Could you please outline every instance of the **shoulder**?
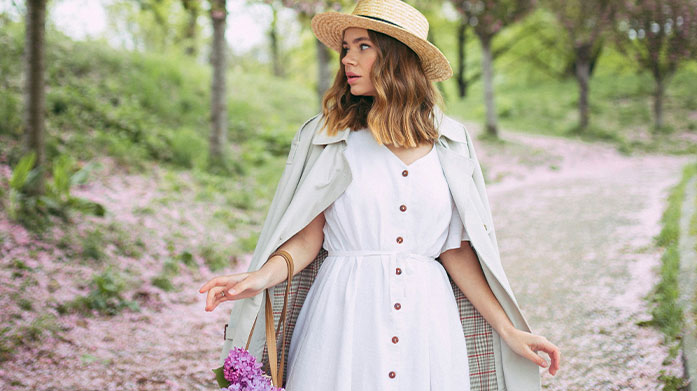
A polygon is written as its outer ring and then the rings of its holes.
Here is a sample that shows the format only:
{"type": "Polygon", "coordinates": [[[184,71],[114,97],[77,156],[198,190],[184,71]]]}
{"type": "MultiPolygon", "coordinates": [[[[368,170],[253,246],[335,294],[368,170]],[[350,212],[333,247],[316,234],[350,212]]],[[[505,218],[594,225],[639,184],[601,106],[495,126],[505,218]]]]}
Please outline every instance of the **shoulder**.
{"type": "Polygon", "coordinates": [[[469,135],[464,125],[464,124],[448,115],[442,114],[439,125],[439,133],[449,139],[449,141],[466,145],[469,143],[469,135]]]}
{"type": "Polygon", "coordinates": [[[302,138],[312,138],[317,131],[318,131],[319,125],[322,121],[322,113],[320,112],[307,119],[299,128],[296,132],[294,139],[297,143],[302,138]]]}
{"type": "Polygon", "coordinates": [[[447,115],[442,115],[439,125],[439,133],[441,136],[441,142],[449,149],[466,157],[476,158],[471,137],[465,126],[459,121],[447,115]]]}

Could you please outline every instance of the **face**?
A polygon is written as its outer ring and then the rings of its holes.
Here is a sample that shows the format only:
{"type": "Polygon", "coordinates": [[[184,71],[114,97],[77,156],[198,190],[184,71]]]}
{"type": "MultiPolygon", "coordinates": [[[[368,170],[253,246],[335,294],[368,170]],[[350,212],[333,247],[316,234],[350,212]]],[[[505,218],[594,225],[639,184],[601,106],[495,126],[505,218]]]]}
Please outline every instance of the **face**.
{"type": "Polygon", "coordinates": [[[351,90],[352,95],[362,95],[375,96],[376,92],[374,87],[370,79],[370,72],[373,64],[377,56],[377,46],[370,40],[367,29],[351,27],[345,30],[343,40],[342,47],[346,49],[346,54],[342,60],[351,90]],[[359,77],[352,77],[354,75],[359,77]]]}

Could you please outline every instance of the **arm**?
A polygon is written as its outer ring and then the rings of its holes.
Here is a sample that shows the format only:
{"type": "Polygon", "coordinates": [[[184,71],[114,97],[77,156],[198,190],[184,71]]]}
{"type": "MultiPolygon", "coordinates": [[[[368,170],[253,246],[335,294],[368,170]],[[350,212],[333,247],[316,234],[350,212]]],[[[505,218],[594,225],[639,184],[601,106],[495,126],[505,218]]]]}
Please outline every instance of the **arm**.
{"type": "MultiPolygon", "coordinates": [[[[225,301],[236,300],[255,296],[265,289],[273,286],[287,279],[287,265],[282,256],[273,256],[258,270],[251,272],[239,273],[215,277],[202,286],[198,292],[203,293],[207,292],[205,311],[212,311],[221,303],[225,301]],[[220,296],[221,292],[225,292],[225,296],[220,296]]],[[[294,275],[298,273],[306,267],[314,260],[320,249],[324,239],[323,230],[325,223],[324,213],[319,213],[308,225],[285,242],[278,248],[288,251],[293,259],[294,275]]]]}
{"type": "Polygon", "coordinates": [[[477,310],[511,348],[518,354],[534,362],[542,367],[547,367],[547,362],[534,352],[541,350],[549,354],[551,361],[549,369],[550,374],[554,375],[559,368],[560,354],[558,348],[542,336],[537,336],[515,328],[491,290],[481,268],[478,258],[471,246],[469,241],[463,241],[460,248],[449,249],[441,254],[440,258],[444,267],[456,284],[477,310]]]}
{"type": "MultiPolygon", "coordinates": [[[[316,257],[323,243],[324,236],[323,229],[326,220],[323,212],[316,217],[304,228],[289,239],[282,245],[278,248],[289,252],[293,259],[293,275],[295,275],[309,265],[316,257]]],[[[265,282],[264,289],[274,286],[286,280],[288,272],[286,263],[283,257],[277,255],[270,258],[262,267],[258,272],[265,282]]]]}

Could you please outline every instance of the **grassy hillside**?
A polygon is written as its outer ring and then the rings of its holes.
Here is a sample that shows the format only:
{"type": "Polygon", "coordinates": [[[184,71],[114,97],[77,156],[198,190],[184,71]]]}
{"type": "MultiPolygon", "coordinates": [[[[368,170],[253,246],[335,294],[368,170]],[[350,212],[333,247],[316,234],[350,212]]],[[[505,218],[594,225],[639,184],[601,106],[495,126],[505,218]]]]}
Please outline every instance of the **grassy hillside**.
{"type": "MultiPolygon", "coordinates": [[[[74,42],[52,30],[48,35],[46,80],[47,150],[50,158],[66,152],[83,161],[102,154],[113,156],[126,166],[139,167],[146,161],[154,161],[184,168],[202,168],[206,158],[209,127],[210,68],[182,56],[114,51],[102,42],[74,42]]],[[[230,167],[238,173],[268,159],[286,155],[291,136],[305,120],[317,111],[313,92],[305,86],[260,74],[239,72],[234,66],[228,71],[228,88],[229,142],[247,153],[228,153],[230,167]]],[[[23,50],[22,25],[12,25],[0,32],[0,52],[12,54],[0,57],[0,116],[7,119],[0,124],[0,134],[11,164],[18,159],[18,150],[14,147],[22,132],[21,121],[21,54],[23,50]]]]}

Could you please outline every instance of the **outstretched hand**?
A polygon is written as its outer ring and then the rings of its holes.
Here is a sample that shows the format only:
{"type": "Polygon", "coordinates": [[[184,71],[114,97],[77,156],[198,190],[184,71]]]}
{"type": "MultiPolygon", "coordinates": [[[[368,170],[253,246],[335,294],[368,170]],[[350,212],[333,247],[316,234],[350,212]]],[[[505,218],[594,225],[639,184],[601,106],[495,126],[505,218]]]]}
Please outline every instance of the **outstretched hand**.
{"type": "Polygon", "coordinates": [[[561,354],[558,348],[544,337],[536,335],[517,329],[513,329],[511,333],[506,337],[505,341],[512,350],[543,368],[547,368],[548,364],[546,360],[536,353],[541,350],[549,355],[551,362],[549,365],[549,373],[554,376],[559,368],[561,358],[561,354]]]}
{"type": "Polygon", "coordinates": [[[204,284],[199,290],[200,293],[208,292],[206,300],[206,311],[212,311],[221,303],[225,301],[236,300],[255,296],[265,289],[267,282],[263,276],[255,272],[250,273],[240,273],[215,277],[204,284]]]}

